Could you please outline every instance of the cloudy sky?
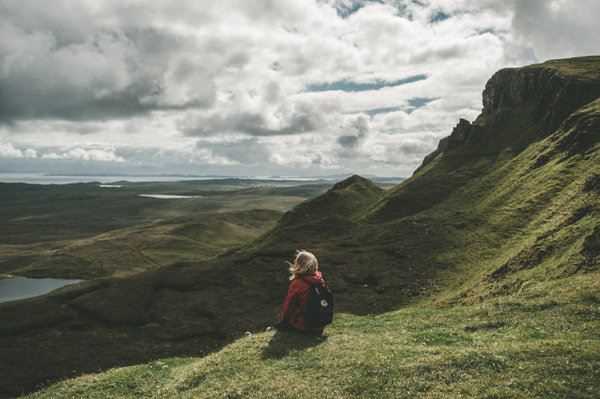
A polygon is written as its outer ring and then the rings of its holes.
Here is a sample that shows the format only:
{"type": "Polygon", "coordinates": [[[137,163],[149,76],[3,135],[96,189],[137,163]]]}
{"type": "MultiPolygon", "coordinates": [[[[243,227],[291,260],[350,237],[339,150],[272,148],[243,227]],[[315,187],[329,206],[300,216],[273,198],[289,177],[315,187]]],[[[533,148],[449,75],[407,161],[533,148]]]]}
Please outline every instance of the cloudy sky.
{"type": "Polygon", "coordinates": [[[0,0],[0,172],[109,173],[187,173],[191,174],[308,176],[355,173],[389,176],[408,176],[461,118],[473,119],[481,109],[481,92],[487,79],[499,68],[527,64],[554,58],[600,53],[599,27],[600,3],[596,0],[286,0],[196,0],[192,1],[58,0],[43,3],[37,0],[0,0]]]}

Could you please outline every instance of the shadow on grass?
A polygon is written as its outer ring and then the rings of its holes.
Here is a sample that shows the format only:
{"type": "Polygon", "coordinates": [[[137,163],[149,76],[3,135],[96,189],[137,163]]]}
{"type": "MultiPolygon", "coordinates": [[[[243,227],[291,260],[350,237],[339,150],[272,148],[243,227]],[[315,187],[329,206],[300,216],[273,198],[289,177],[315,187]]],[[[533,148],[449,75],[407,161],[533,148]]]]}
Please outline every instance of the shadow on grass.
{"type": "Polygon", "coordinates": [[[299,351],[322,344],[327,340],[327,336],[319,336],[304,334],[292,331],[276,331],[266,348],[264,348],[261,357],[264,359],[280,359],[286,356],[293,351],[299,351]]]}

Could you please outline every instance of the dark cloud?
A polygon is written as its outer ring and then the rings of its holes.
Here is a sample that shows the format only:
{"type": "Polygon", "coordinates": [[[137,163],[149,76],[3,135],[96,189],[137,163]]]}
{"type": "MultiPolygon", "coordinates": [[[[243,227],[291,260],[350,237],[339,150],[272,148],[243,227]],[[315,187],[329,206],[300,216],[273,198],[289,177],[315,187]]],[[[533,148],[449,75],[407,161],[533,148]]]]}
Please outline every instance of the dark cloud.
{"type": "Polygon", "coordinates": [[[406,137],[403,141],[389,144],[385,148],[383,156],[374,160],[385,164],[406,165],[418,163],[426,155],[435,149],[439,137],[429,134],[424,134],[420,135],[413,135],[410,137],[406,137]]]}
{"type": "Polygon", "coordinates": [[[280,85],[276,82],[270,82],[266,85],[265,89],[265,93],[264,98],[265,98],[265,102],[269,104],[274,104],[278,103],[281,99],[282,98],[282,94],[280,85]]]}
{"type": "Polygon", "coordinates": [[[324,114],[316,107],[307,103],[295,104],[291,112],[278,111],[271,117],[276,123],[269,121],[265,113],[251,112],[221,112],[184,120],[179,126],[180,131],[189,136],[215,136],[220,134],[235,133],[246,134],[252,136],[281,136],[308,133],[316,130],[326,125],[324,114]]]}
{"type": "Polygon", "coordinates": [[[413,155],[417,154],[417,155],[421,156],[426,154],[432,150],[430,143],[422,142],[407,142],[405,143],[401,143],[395,147],[395,151],[403,155],[413,155]]]}
{"type": "Polygon", "coordinates": [[[350,125],[350,130],[354,130],[354,133],[349,135],[342,135],[337,138],[337,143],[346,150],[350,149],[355,149],[368,135],[370,130],[369,121],[367,117],[363,115],[359,115],[350,125]]]}
{"type": "MultiPolygon", "coordinates": [[[[0,96],[0,121],[35,119],[96,120],[111,118],[122,118],[155,110],[175,110],[211,106],[215,99],[215,87],[211,73],[203,68],[199,60],[182,54],[194,47],[185,36],[175,34],[164,29],[97,22],[103,18],[78,4],[58,2],[50,7],[42,7],[36,2],[26,1],[17,3],[4,0],[0,5],[0,96]]],[[[231,62],[244,62],[239,56],[231,62]]]]}
{"type": "Polygon", "coordinates": [[[42,121],[35,121],[39,123],[29,121],[14,121],[9,124],[11,135],[20,135],[34,132],[39,133],[48,133],[57,132],[71,133],[79,135],[89,135],[98,134],[106,131],[106,124],[102,121],[73,121],[57,120],[49,121],[46,120],[42,121]]]}
{"type": "Polygon", "coordinates": [[[248,138],[243,140],[230,143],[205,143],[201,142],[197,144],[197,148],[202,149],[207,149],[216,155],[238,163],[244,165],[253,165],[268,162],[271,154],[269,150],[264,144],[259,142],[257,138],[248,138]]]}
{"type": "Polygon", "coordinates": [[[360,139],[361,138],[357,135],[344,135],[338,137],[337,142],[343,147],[349,148],[353,148],[357,146],[360,139]]]}
{"type": "Polygon", "coordinates": [[[428,47],[414,53],[410,58],[410,62],[418,64],[429,63],[454,58],[460,58],[466,56],[469,50],[466,43],[454,43],[428,47]]]}

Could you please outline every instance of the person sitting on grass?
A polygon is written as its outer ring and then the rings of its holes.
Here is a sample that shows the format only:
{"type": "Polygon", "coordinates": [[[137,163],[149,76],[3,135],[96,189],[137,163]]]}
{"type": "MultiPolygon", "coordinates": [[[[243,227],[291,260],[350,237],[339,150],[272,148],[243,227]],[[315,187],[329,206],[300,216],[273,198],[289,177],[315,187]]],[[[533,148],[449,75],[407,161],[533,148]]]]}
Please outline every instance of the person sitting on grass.
{"type": "Polygon", "coordinates": [[[333,297],[319,269],[319,262],[314,254],[305,250],[297,251],[293,264],[289,262],[290,282],[287,295],[284,300],[279,317],[279,321],[275,327],[279,330],[292,330],[313,335],[322,335],[325,326],[331,323],[333,318],[333,297]]]}

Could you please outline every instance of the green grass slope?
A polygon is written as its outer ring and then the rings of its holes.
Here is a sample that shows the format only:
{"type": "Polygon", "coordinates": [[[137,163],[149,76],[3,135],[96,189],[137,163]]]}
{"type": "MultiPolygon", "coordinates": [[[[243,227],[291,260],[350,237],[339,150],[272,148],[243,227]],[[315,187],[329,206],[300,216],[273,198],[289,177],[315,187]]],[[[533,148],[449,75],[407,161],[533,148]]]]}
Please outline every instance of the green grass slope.
{"type": "Polygon", "coordinates": [[[83,397],[88,398],[242,398],[246,399],[323,398],[537,398],[560,397],[595,398],[600,387],[599,314],[599,297],[552,302],[509,296],[500,301],[494,301],[479,305],[442,308],[427,306],[412,307],[376,316],[339,315],[324,339],[268,332],[245,337],[219,351],[203,357],[186,357],[168,358],[141,365],[115,369],[99,374],[89,374],[53,385],[29,398],[83,397]]]}
{"type": "Polygon", "coordinates": [[[175,218],[155,223],[143,223],[80,239],[55,241],[30,245],[10,245],[0,246],[0,256],[4,259],[0,264],[0,269],[8,274],[32,277],[52,277],[89,279],[112,276],[125,276],[157,268],[178,262],[205,260],[241,246],[265,233],[275,225],[283,213],[267,210],[250,210],[219,213],[192,214],[187,218],[175,218]]]}
{"type": "Polygon", "coordinates": [[[108,279],[11,306],[0,306],[0,319],[11,321],[0,327],[0,357],[11,360],[12,367],[0,366],[0,385],[9,393],[28,391],[45,381],[80,376],[46,387],[31,397],[150,397],[311,398],[318,394],[330,398],[440,397],[538,398],[555,397],[594,398],[598,390],[600,358],[600,143],[600,57],[588,57],[501,71],[486,85],[483,114],[472,123],[464,121],[411,178],[385,193],[356,176],[283,217],[273,230],[239,250],[205,262],[190,262],[124,279],[108,279]],[[269,333],[243,338],[245,330],[262,331],[271,321],[288,285],[284,261],[299,247],[316,251],[341,313],[323,341],[269,333]],[[28,312],[32,315],[24,320],[16,316],[28,312]],[[27,361],[37,357],[36,367],[27,361]]]}
{"type": "Polygon", "coordinates": [[[354,175],[338,183],[325,193],[315,198],[300,204],[285,214],[281,224],[283,226],[289,226],[301,224],[311,224],[320,221],[325,218],[338,218],[351,219],[355,217],[369,205],[383,196],[384,190],[369,180],[357,175],[354,175]]]}

